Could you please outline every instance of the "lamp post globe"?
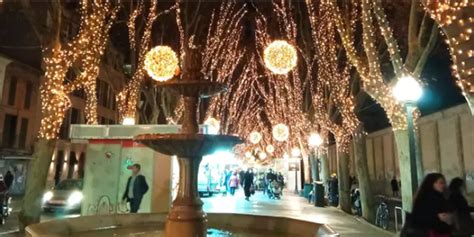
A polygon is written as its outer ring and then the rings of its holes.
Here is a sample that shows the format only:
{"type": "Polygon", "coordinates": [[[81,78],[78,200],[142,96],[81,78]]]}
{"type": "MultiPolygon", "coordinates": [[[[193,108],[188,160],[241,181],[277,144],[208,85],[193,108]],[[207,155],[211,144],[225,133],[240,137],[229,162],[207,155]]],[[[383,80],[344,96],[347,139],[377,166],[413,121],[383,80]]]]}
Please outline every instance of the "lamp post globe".
{"type": "Polygon", "coordinates": [[[294,158],[298,158],[301,154],[301,150],[298,148],[296,147],[291,150],[291,154],[294,158]]]}
{"type": "Polygon", "coordinates": [[[405,76],[400,78],[399,78],[392,90],[393,95],[399,102],[408,103],[414,103],[418,101],[421,97],[423,93],[423,91],[421,85],[411,76],[405,76]]]}
{"type": "Polygon", "coordinates": [[[321,137],[318,133],[312,133],[308,139],[308,142],[309,146],[314,147],[318,147],[323,143],[323,139],[321,137]]]}

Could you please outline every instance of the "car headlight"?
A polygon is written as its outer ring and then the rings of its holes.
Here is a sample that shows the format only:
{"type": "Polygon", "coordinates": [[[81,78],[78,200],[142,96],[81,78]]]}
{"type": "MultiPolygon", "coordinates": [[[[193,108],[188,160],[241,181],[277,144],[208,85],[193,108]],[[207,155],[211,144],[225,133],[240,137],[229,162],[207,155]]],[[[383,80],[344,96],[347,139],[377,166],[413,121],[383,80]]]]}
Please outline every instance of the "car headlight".
{"type": "Polygon", "coordinates": [[[83,196],[82,192],[76,191],[72,193],[67,200],[67,204],[70,206],[73,206],[79,204],[83,198],[83,196]]]}
{"type": "Polygon", "coordinates": [[[42,198],[43,203],[47,202],[53,198],[53,192],[50,191],[46,192],[43,196],[43,200],[42,198]]]}

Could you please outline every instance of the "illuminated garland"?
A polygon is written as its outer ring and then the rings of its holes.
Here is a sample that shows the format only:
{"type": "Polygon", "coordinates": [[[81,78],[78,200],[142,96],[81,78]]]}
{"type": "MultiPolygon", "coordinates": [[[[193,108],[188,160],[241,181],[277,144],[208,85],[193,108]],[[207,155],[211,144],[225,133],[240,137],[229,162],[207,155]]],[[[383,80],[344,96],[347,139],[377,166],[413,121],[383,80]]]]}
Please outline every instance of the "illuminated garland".
{"type": "MultiPolygon", "coordinates": [[[[383,107],[392,125],[393,129],[406,129],[407,125],[406,116],[404,112],[403,107],[391,94],[391,88],[385,84],[380,67],[380,60],[378,56],[378,51],[376,47],[375,34],[375,30],[373,24],[372,10],[373,6],[369,0],[362,0],[362,14],[361,18],[363,29],[363,39],[364,49],[366,57],[363,59],[358,56],[354,44],[352,33],[348,31],[338,8],[333,1],[328,0],[324,2],[329,5],[328,7],[334,14],[334,21],[336,25],[343,44],[350,62],[357,70],[363,82],[363,89],[383,107]]],[[[357,22],[354,20],[349,23],[354,26],[357,22]]],[[[386,36],[389,37],[388,33],[386,36]]]]}
{"type": "MultiPolygon", "coordinates": [[[[140,40],[138,52],[138,59],[136,63],[135,71],[131,79],[123,89],[117,94],[116,98],[118,106],[120,120],[121,122],[126,118],[135,118],[136,112],[136,107],[138,103],[140,89],[145,73],[144,66],[145,56],[148,51],[150,47],[151,39],[151,32],[153,27],[153,23],[157,17],[157,1],[152,1],[149,10],[146,20],[145,26],[142,34],[140,40]]],[[[134,21],[132,12],[132,17],[128,19],[134,21]]]]}
{"type": "MultiPolygon", "coordinates": [[[[38,137],[50,140],[58,137],[59,131],[64,119],[66,110],[72,105],[67,94],[71,92],[75,89],[84,86],[88,88],[94,87],[95,83],[90,84],[80,76],[75,80],[65,84],[66,75],[67,71],[80,59],[88,57],[86,53],[95,42],[94,35],[99,34],[109,35],[103,30],[107,30],[98,25],[104,26],[105,22],[98,22],[105,15],[111,14],[111,5],[106,1],[96,1],[92,3],[84,0],[81,4],[81,20],[79,32],[70,42],[61,45],[61,42],[55,42],[54,47],[43,49],[45,72],[43,83],[40,88],[41,107],[42,117],[38,137]]],[[[91,60],[86,64],[82,65],[85,69],[90,70],[95,67],[96,60],[91,60]]],[[[92,98],[90,104],[97,104],[92,98]]]]}
{"type": "Polygon", "coordinates": [[[436,21],[446,35],[446,42],[449,46],[449,50],[453,61],[452,70],[453,74],[458,80],[458,85],[462,90],[464,95],[467,96],[468,102],[472,103],[471,99],[474,94],[474,64],[473,60],[474,54],[474,39],[472,36],[474,29],[474,1],[468,0],[423,0],[424,7],[436,21]]]}

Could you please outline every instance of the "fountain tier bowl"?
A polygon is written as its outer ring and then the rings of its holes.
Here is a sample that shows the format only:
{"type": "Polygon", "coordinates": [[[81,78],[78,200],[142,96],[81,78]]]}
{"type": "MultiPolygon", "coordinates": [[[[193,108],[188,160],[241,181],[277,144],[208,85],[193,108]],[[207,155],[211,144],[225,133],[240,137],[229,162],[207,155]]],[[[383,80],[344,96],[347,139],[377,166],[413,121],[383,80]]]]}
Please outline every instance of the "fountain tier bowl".
{"type": "MultiPolygon", "coordinates": [[[[82,217],[58,220],[37,224],[27,227],[26,232],[26,237],[103,237],[107,236],[124,237],[159,237],[164,236],[163,231],[167,213],[154,213],[152,214],[120,214],[101,216],[86,216],[82,217]]],[[[238,214],[208,213],[208,237],[225,237],[229,236],[236,237],[294,237],[339,236],[326,225],[289,218],[269,216],[262,216],[238,214]]]]}
{"type": "Polygon", "coordinates": [[[211,154],[217,149],[222,150],[227,150],[231,149],[236,145],[242,142],[239,137],[227,135],[215,135],[193,134],[145,134],[143,135],[139,135],[134,138],[135,141],[143,144],[163,154],[172,156],[173,155],[180,157],[199,157],[211,154]]]}

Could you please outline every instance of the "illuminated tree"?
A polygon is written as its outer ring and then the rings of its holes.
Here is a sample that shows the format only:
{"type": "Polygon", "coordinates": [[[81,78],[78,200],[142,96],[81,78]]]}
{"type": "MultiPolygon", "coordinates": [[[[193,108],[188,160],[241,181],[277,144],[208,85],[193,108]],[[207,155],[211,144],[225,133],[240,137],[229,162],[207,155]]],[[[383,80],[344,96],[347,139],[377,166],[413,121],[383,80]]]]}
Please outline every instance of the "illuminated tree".
{"type": "Polygon", "coordinates": [[[153,24],[158,15],[157,10],[157,1],[151,1],[148,6],[145,1],[141,1],[135,6],[132,5],[130,14],[127,22],[129,37],[130,50],[132,58],[132,78],[127,83],[125,87],[118,93],[116,97],[119,113],[119,120],[122,124],[125,118],[135,120],[137,108],[139,100],[140,92],[145,74],[144,66],[145,56],[151,46],[151,39],[153,24]],[[144,18],[144,24],[137,28],[137,21],[143,16],[144,18]]]}
{"type": "MultiPolygon", "coordinates": [[[[408,140],[407,122],[403,107],[392,95],[390,86],[385,83],[387,75],[399,78],[408,73],[414,76],[419,77],[426,63],[427,56],[433,49],[438,33],[434,24],[425,19],[419,24],[418,0],[411,1],[408,38],[408,52],[403,62],[397,41],[392,34],[392,30],[380,1],[361,0],[361,17],[357,20],[350,20],[342,14],[342,10],[332,1],[324,1],[324,5],[329,3],[331,11],[335,13],[334,21],[337,27],[342,42],[345,48],[347,57],[351,63],[356,69],[362,81],[363,90],[379,103],[385,111],[394,131],[400,165],[400,173],[403,191],[403,209],[410,212],[412,203],[412,185],[410,173],[411,168],[410,164],[408,140]],[[393,70],[392,74],[382,73],[381,67],[383,62],[377,47],[379,43],[377,35],[380,32],[389,53],[389,57],[393,70]],[[359,54],[356,48],[354,37],[355,32],[350,26],[360,22],[362,26],[362,39],[364,54],[359,54]]],[[[355,3],[344,6],[346,8],[356,8],[360,6],[355,3]]]]}
{"type": "Polygon", "coordinates": [[[471,59],[474,57],[474,39],[472,36],[474,25],[474,2],[467,0],[454,0],[450,1],[446,0],[423,0],[422,2],[433,19],[435,19],[439,26],[443,31],[446,37],[446,42],[449,46],[449,50],[453,61],[452,70],[453,74],[458,81],[458,85],[461,89],[471,109],[471,113],[474,113],[474,60],[471,59]]]}
{"type": "MultiPolygon", "coordinates": [[[[66,80],[66,74],[73,66],[78,65],[80,70],[86,70],[90,72],[98,70],[94,63],[98,63],[105,46],[94,40],[108,38],[108,31],[116,13],[113,4],[107,1],[82,1],[80,11],[81,16],[79,32],[73,39],[69,40],[60,36],[63,25],[63,1],[52,1],[47,3],[47,12],[51,17],[51,25],[45,28],[38,19],[43,12],[33,2],[21,1],[20,3],[38,39],[43,46],[43,65],[45,73],[40,90],[42,116],[38,139],[29,168],[25,195],[23,201],[22,210],[19,216],[21,231],[27,225],[39,222],[41,211],[41,198],[46,185],[47,176],[59,130],[64,119],[64,115],[70,104],[68,93],[72,92],[76,88],[96,88],[82,75],[78,76],[77,80],[70,81],[66,80]],[[86,56],[93,57],[98,60],[89,60],[86,56]]],[[[89,97],[89,112],[94,109],[94,98],[89,97]]],[[[95,121],[91,116],[87,121],[95,121]]],[[[95,77],[93,83],[95,84],[95,77]]]]}

